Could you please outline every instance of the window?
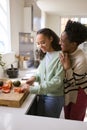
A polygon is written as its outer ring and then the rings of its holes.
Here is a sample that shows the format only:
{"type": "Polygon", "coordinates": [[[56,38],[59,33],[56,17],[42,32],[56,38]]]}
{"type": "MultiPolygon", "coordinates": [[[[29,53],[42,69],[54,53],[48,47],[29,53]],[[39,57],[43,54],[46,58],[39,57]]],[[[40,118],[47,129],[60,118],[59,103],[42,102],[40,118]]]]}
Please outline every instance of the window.
{"type": "Polygon", "coordinates": [[[4,53],[9,52],[11,51],[11,47],[10,36],[10,14],[9,9],[10,11],[9,6],[10,8],[9,4],[9,0],[0,0],[0,53],[4,53]]]}
{"type": "MultiPolygon", "coordinates": [[[[69,19],[73,20],[74,21],[78,21],[85,25],[86,27],[87,25],[87,18],[85,17],[63,17],[65,18],[61,18],[61,34],[63,32],[66,24],[69,19]]],[[[86,53],[87,51],[87,42],[82,43],[79,47],[82,48],[86,53]]]]}
{"type": "Polygon", "coordinates": [[[86,25],[87,27],[87,18],[81,18],[81,23],[86,25]]]}
{"type": "Polygon", "coordinates": [[[63,17],[65,18],[61,18],[61,34],[63,32],[66,24],[69,19],[73,20],[74,21],[78,21],[82,23],[83,24],[87,25],[87,18],[81,17],[63,17]]]}

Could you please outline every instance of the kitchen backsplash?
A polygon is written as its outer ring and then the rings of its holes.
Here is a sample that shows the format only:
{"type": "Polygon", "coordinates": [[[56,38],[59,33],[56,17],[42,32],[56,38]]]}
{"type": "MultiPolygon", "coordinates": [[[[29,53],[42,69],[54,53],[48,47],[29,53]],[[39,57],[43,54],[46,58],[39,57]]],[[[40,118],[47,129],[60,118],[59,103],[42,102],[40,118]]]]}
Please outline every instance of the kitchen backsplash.
{"type": "Polygon", "coordinates": [[[18,65],[17,61],[15,57],[15,52],[9,52],[11,53],[2,54],[2,58],[5,63],[5,67],[3,68],[5,68],[4,72],[1,66],[0,69],[0,78],[4,77],[4,73],[6,69],[11,67],[11,65],[12,63],[14,67],[17,67],[18,65]]]}

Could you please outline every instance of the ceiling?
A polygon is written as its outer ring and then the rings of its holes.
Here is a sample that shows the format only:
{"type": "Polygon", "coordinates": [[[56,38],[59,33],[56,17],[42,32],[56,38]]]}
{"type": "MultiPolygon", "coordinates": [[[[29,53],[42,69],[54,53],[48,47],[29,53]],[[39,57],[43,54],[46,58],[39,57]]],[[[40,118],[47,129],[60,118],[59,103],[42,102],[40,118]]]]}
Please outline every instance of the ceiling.
{"type": "Polygon", "coordinates": [[[68,15],[72,15],[77,16],[75,15],[80,16],[78,15],[83,16],[87,16],[87,0],[35,0],[39,8],[43,11],[47,12],[48,13],[60,15],[62,16],[63,14],[63,16],[68,15]]]}

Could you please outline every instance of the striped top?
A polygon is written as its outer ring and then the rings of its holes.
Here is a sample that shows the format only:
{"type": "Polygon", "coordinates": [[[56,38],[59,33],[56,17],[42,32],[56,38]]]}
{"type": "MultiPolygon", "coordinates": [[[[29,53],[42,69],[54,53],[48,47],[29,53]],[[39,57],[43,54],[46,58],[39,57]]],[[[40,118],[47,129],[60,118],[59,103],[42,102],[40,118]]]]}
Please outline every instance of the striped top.
{"type": "Polygon", "coordinates": [[[85,54],[81,49],[77,49],[74,53],[70,54],[71,64],[72,64],[72,68],[70,68],[70,69],[66,71],[66,77],[64,81],[65,83],[65,87],[64,91],[65,95],[65,105],[67,105],[71,102],[74,103],[76,102],[78,89],[79,87],[83,88],[86,94],[87,94],[87,63],[86,59],[85,54]]]}

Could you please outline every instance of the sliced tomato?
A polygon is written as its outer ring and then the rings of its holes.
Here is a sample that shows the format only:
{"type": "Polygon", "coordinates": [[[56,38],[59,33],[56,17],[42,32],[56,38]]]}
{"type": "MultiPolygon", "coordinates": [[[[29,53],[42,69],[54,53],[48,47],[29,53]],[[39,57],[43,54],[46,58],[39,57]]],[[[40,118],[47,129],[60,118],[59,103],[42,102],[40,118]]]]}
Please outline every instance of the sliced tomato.
{"type": "Polygon", "coordinates": [[[14,92],[22,93],[25,92],[25,89],[21,87],[14,87],[14,92]]]}
{"type": "Polygon", "coordinates": [[[5,83],[2,87],[2,89],[9,89],[9,84],[5,83]]]}
{"type": "Polygon", "coordinates": [[[21,92],[21,88],[19,87],[14,87],[14,92],[16,92],[20,93],[21,92]]]}
{"type": "Polygon", "coordinates": [[[5,93],[10,93],[10,89],[3,89],[2,87],[2,92],[5,93]]]}
{"type": "Polygon", "coordinates": [[[10,93],[11,89],[9,88],[9,84],[4,84],[2,87],[2,92],[6,93],[10,93]]]}
{"type": "Polygon", "coordinates": [[[12,86],[12,81],[11,80],[7,80],[6,83],[7,85],[8,83],[8,87],[11,88],[12,86]]]}

